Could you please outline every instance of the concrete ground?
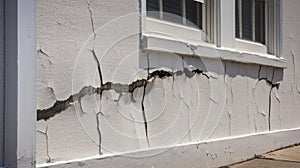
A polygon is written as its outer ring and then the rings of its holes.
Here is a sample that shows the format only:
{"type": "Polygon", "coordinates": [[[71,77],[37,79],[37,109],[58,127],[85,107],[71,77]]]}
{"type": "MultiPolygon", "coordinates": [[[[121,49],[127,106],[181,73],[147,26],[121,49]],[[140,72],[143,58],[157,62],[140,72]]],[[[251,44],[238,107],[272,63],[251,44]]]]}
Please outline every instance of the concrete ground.
{"type": "Polygon", "coordinates": [[[260,156],[254,159],[241,163],[233,165],[227,167],[234,168],[300,168],[300,146],[295,146],[287,148],[268,153],[262,156],[260,156]]]}

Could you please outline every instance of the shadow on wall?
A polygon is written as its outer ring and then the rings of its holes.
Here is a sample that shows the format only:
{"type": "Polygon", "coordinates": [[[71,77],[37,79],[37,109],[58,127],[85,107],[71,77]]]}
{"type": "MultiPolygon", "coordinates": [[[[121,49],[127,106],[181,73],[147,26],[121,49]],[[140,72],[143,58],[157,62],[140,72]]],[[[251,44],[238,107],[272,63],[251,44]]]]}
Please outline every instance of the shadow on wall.
{"type": "MultiPolygon", "coordinates": [[[[216,60],[212,60],[205,58],[201,59],[198,57],[165,53],[153,52],[140,52],[140,67],[151,72],[158,69],[162,69],[168,72],[180,71],[184,72],[188,69],[191,69],[199,71],[206,75],[208,81],[212,83],[212,79],[218,78],[224,80],[224,84],[226,85],[226,103],[224,108],[224,112],[228,113],[227,118],[223,116],[218,125],[228,125],[228,133],[222,134],[221,128],[219,128],[220,133],[216,133],[211,137],[218,138],[223,136],[234,135],[249,134],[249,133],[274,130],[273,127],[272,120],[277,120],[278,116],[272,116],[272,101],[277,100],[280,104],[280,101],[274,89],[278,90],[283,79],[283,69],[253,64],[247,64],[230,61],[216,60]],[[223,66],[223,71],[219,71],[220,67],[206,67],[208,66],[223,66]]],[[[185,77],[191,77],[195,74],[191,75],[185,73],[185,77]]],[[[178,76],[175,72],[174,76],[178,76]]],[[[183,86],[187,88],[191,86],[183,86]]],[[[220,104],[220,102],[214,102],[220,104]]]]}

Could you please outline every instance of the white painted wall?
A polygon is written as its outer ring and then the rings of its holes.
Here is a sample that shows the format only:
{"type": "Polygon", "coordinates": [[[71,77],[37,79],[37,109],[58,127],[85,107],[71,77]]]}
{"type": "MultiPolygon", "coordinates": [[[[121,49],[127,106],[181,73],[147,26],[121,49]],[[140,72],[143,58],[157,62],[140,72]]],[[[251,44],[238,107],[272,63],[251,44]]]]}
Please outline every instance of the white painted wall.
{"type": "Polygon", "coordinates": [[[284,0],[283,25],[283,55],[288,61],[288,68],[284,72],[283,79],[279,91],[275,90],[272,94],[272,99],[274,102],[272,107],[274,115],[273,122],[274,120],[274,129],[291,128],[299,127],[299,121],[300,115],[299,111],[300,105],[300,70],[299,72],[300,64],[300,43],[299,41],[300,37],[298,28],[300,24],[300,20],[298,10],[295,9],[300,5],[298,1],[294,0],[290,1],[284,0]],[[277,101],[276,97],[280,98],[277,101]]]}
{"type": "MultiPolygon", "coordinates": [[[[83,87],[88,85],[99,86],[99,81],[97,70],[97,65],[90,50],[94,47],[97,54],[101,60],[102,70],[104,82],[109,81],[127,83],[131,81],[130,77],[139,70],[138,66],[139,62],[138,50],[139,46],[139,19],[136,14],[133,19],[125,20],[117,26],[110,27],[99,30],[95,40],[93,40],[94,34],[93,29],[96,31],[106,23],[118,17],[134,13],[138,11],[138,3],[134,1],[129,1],[126,3],[120,3],[120,1],[88,1],[84,0],[64,1],[59,0],[53,1],[42,0],[37,2],[37,69],[37,109],[49,108],[54,104],[56,100],[63,100],[77,92],[83,87]],[[122,33],[134,34],[126,38],[118,44],[103,57],[101,56],[106,48],[107,50],[113,42],[119,42],[111,40],[118,40],[122,33]],[[114,70],[120,64],[125,69],[119,69],[113,77],[114,70]],[[91,39],[85,46],[84,43],[91,37],[91,39]],[[81,54],[80,52],[82,47],[84,47],[81,54]]],[[[40,120],[37,125],[37,163],[43,163],[48,160],[47,149],[52,162],[90,156],[98,154],[98,138],[96,126],[96,119],[93,110],[98,108],[94,98],[87,96],[82,101],[84,110],[93,113],[80,121],[78,119],[74,107],[68,108],[60,117],[56,117],[46,122],[40,120]],[[83,127],[80,122],[85,122],[87,128],[83,127]],[[47,127],[48,145],[46,139],[45,134],[47,127]],[[89,137],[87,133],[92,134],[89,137]]],[[[103,143],[107,143],[107,145],[121,151],[126,151],[139,148],[137,142],[125,137],[118,137],[119,134],[112,132],[109,128],[103,131],[103,143]],[[128,145],[121,145],[121,143],[128,145]]],[[[118,121],[115,115],[111,121],[118,125],[125,130],[134,130],[134,125],[125,121],[118,121]]],[[[108,100],[107,107],[112,113],[116,111],[109,106],[114,102],[108,100]]]]}
{"type": "MultiPolygon", "coordinates": [[[[95,94],[85,96],[78,103],[60,111],[54,116],[49,117],[47,121],[41,119],[37,123],[37,164],[44,166],[49,162],[58,164],[64,161],[89,157],[107,157],[125,152],[127,156],[151,156],[148,161],[145,157],[143,163],[139,163],[144,166],[168,167],[165,163],[166,157],[171,162],[174,155],[179,156],[175,163],[183,163],[187,159],[191,165],[196,165],[200,162],[189,160],[198,154],[201,159],[210,156],[211,162],[204,162],[206,167],[217,166],[238,161],[283,146],[299,142],[291,133],[284,133],[285,129],[298,130],[300,115],[298,111],[300,104],[300,75],[298,70],[300,61],[298,44],[299,34],[297,28],[300,22],[297,8],[300,4],[298,1],[284,1],[283,40],[284,58],[288,59],[288,68],[284,69],[227,61],[152,51],[146,52],[140,48],[139,40],[140,36],[139,5],[138,1],[127,1],[123,3],[116,1],[77,0],[71,1],[56,0],[52,1],[41,0],[37,2],[37,106],[39,113],[56,111],[50,107],[79,92],[83,87],[91,85],[94,89],[101,84],[97,68],[97,63],[93,56],[93,50],[100,63],[103,87],[106,82],[112,82],[113,89],[103,91],[102,96],[95,94]],[[127,91],[129,85],[138,79],[147,79],[147,74],[160,71],[166,72],[163,78],[158,77],[149,79],[146,86],[137,87],[132,94],[127,91]],[[199,142],[201,152],[184,155],[193,150],[190,144],[195,144],[196,148],[199,142]],[[155,152],[131,154],[130,152],[151,149],[155,152]],[[203,70],[203,73],[191,75],[191,70],[203,70]],[[261,137],[262,143],[255,143],[256,137],[261,137]],[[173,150],[163,153],[155,148],[159,148],[164,151],[171,148],[173,150]],[[217,155],[221,158],[224,154],[226,159],[216,159],[217,155]],[[239,141],[237,137],[246,137],[239,141]],[[292,136],[286,140],[283,136],[292,136]],[[173,76],[165,75],[174,72],[173,76]],[[274,140],[271,145],[268,140],[274,140]],[[224,138],[230,140],[222,142],[224,138]],[[147,124],[143,123],[146,117],[147,124]],[[208,141],[211,145],[205,145],[208,141]],[[179,145],[183,147],[174,147],[179,145]]],[[[95,162],[76,162],[75,165],[85,167],[108,164],[105,160],[101,163],[95,162]]],[[[121,159],[120,163],[116,160],[115,164],[133,166],[132,160],[121,159]]],[[[175,167],[171,163],[169,167],[175,167]]]]}
{"type": "Polygon", "coordinates": [[[4,97],[4,0],[0,0],[0,164],[1,166],[3,162],[3,155],[4,145],[3,141],[4,135],[4,97]]]}

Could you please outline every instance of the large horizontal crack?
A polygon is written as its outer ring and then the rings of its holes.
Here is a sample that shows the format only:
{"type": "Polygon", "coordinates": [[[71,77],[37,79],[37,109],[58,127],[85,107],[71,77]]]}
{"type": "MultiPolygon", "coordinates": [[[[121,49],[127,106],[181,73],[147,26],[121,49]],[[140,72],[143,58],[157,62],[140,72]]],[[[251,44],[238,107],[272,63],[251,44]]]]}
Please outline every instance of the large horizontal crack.
{"type": "Polygon", "coordinates": [[[155,78],[159,78],[163,79],[168,78],[174,76],[178,76],[184,74],[189,78],[196,74],[204,75],[207,79],[208,78],[210,77],[202,71],[198,69],[190,70],[186,68],[185,67],[184,71],[177,71],[173,72],[162,70],[158,70],[154,71],[148,75],[147,79],[139,79],[129,84],[125,84],[117,83],[107,82],[100,87],[86,86],[82,88],[79,92],[68,97],[67,99],[63,100],[58,100],[54,103],[52,107],[45,109],[38,109],[37,112],[37,120],[47,120],[62,112],[68,108],[79,102],[85,96],[95,94],[100,94],[104,91],[113,90],[117,93],[122,94],[127,93],[131,93],[131,94],[138,88],[145,87],[147,83],[152,83],[155,78]]]}
{"type": "Polygon", "coordinates": [[[69,107],[73,105],[77,102],[81,100],[82,97],[96,93],[98,89],[91,86],[86,86],[80,90],[81,91],[77,93],[68,97],[66,100],[62,100],[56,101],[54,105],[51,107],[47,109],[37,110],[37,120],[41,120],[42,119],[47,120],[55,115],[60,113],[65,110],[69,107]]]}

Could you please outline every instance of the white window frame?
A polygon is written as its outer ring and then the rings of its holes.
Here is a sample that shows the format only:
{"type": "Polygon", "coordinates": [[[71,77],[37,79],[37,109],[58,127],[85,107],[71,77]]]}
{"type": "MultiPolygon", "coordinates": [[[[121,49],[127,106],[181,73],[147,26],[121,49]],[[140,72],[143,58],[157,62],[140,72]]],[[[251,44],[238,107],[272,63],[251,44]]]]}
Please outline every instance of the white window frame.
{"type": "MultiPolygon", "coordinates": [[[[185,8],[185,3],[182,3],[183,13],[183,24],[176,23],[163,20],[162,0],[159,0],[159,10],[160,8],[159,15],[160,19],[148,17],[144,14],[144,19],[143,34],[153,36],[162,36],[166,38],[172,38],[178,40],[203,41],[210,42],[214,41],[210,38],[213,37],[214,32],[211,31],[214,30],[212,26],[212,22],[210,18],[212,12],[210,7],[210,3],[207,3],[207,0],[194,0],[200,3],[203,3],[202,8],[202,29],[193,27],[186,25],[185,26],[186,21],[185,8]]],[[[146,13],[146,0],[142,0],[142,5],[145,12],[143,12],[146,13]]]]}

